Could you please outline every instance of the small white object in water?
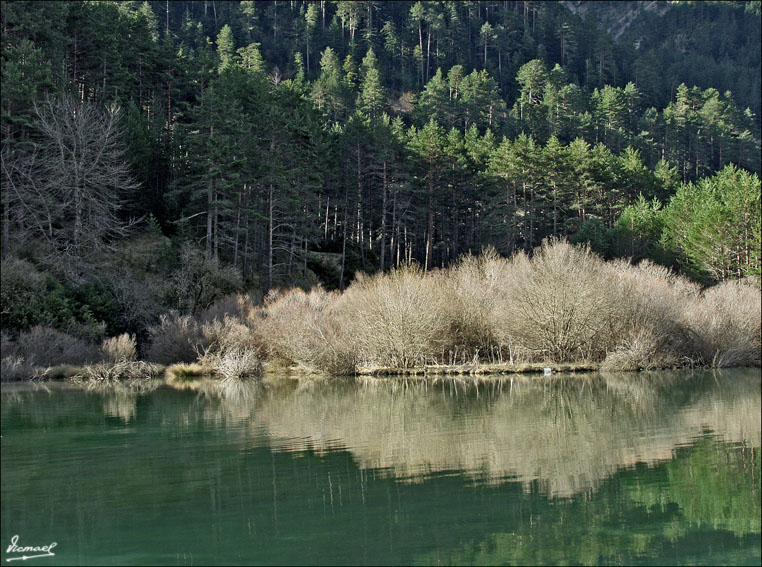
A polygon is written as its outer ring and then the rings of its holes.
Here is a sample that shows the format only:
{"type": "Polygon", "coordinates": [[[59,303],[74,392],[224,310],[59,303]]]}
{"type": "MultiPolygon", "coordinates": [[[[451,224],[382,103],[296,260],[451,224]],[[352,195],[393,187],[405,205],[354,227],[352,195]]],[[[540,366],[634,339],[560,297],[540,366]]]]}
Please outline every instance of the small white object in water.
{"type": "Polygon", "coordinates": [[[545,367],[544,370],[544,375],[546,375],[547,376],[552,374],[552,368],[548,367],[545,367]]]}

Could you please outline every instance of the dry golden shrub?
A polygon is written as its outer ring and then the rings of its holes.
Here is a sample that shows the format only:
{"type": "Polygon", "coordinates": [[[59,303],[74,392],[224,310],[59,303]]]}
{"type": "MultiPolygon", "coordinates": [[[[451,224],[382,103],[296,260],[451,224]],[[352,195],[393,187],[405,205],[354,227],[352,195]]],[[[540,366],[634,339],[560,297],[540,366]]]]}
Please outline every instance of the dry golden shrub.
{"type": "Polygon", "coordinates": [[[611,346],[611,332],[617,309],[615,296],[611,293],[614,277],[601,259],[590,251],[589,247],[576,247],[565,241],[546,241],[535,251],[531,260],[524,252],[514,255],[502,280],[499,329],[504,343],[511,342],[528,351],[533,359],[560,362],[602,360],[611,346]]]}
{"type": "Polygon", "coordinates": [[[452,269],[444,273],[443,290],[445,295],[441,301],[444,316],[449,325],[447,351],[446,363],[463,362],[479,358],[501,363],[504,348],[500,341],[495,306],[504,270],[507,264],[494,249],[488,249],[479,256],[468,255],[461,258],[452,269]]]}
{"type": "Polygon", "coordinates": [[[262,369],[262,363],[256,351],[256,345],[253,332],[235,316],[225,315],[222,320],[214,319],[201,325],[202,340],[196,347],[199,362],[217,376],[227,379],[239,379],[259,375],[262,369]]]}
{"type": "Polygon", "coordinates": [[[750,282],[740,280],[724,282],[708,289],[695,301],[687,305],[684,314],[685,324],[691,328],[695,343],[695,348],[703,364],[719,368],[723,367],[760,365],[760,354],[762,350],[761,328],[762,304],[759,288],[750,282]]]}
{"type": "Polygon", "coordinates": [[[379,274],[371,277],[361,276],[342,295],[335,312],[340,326],[349,330],[349,335],[357,348],[360,359],[366,364],[398,368],[407,368],[435,361],[442,356],[443,348],[450,343],[448,322],[444,309],[444,279],[437,273],[426,273],[417,265],[408,265],[393,270],[387,274],[379,274]]]}
{"type": "Polygon", "coordinates": [[[615,286],[610,290],[616,299],[616,317],[611,323],[611,342],[614,346],[609,351],[604,361],[603,370],[645,370],[676,366],[692,360],[692,342],[690,330],[681,323],[681,316],[686,304],[696,300],[699,292],[699,287],[682,277],[674,274],[667,268],[645,261],[633,267],[627,260],[618,260],[607,264],[615,277],[615,286]]]}
{"type": "Polygon", "coordinates": [[[106,339],[101,343],[101,354],[104,361],[112,363],[129,362],[137,360],[137,348],[135,336],[125,333],[119,336],[106,339]]]}
{"type": "Polygon", "coordinates": [[[307,292],[297,288],[285,292],[273,291],[265,299],[263,314],[256,327],[257,341],[264,346],[270,358],[287,363],[295,363],[314,371],[345,375],[354,373],[356,369],[356,357],[352,340],[341,323],[334,309],[338,296],[337,292],[326,292],[322,287],[318,286],[307,292]]]}

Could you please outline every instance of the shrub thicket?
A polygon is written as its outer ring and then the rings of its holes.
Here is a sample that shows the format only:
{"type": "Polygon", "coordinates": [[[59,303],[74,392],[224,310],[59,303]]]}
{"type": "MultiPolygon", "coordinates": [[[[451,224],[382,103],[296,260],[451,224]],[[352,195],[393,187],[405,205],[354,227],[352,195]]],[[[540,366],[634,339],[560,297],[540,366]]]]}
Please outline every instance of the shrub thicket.
{"type": "Polygon", "coordinates": [[[466,256],[450,270],[427,272],[413,265],[372,276],[359,276],[343,294],[328,293],[318,288],[308,293],[298,290],[271,294],[266,301],[256,333],[263,352],[269,357],[333,373],[352,372],[355,364],[402,368],[426,364],[446,364],[480,360],[520,362],[528,361],[601,363],[608,370],[631,370],[700,365],[717,366],[759,364],[759,290],[748,283],[728,283],[701,293],[698,285],[646,260],[635,266],[624,260],[607,263],[588,249],[561,241],[545,241],[531,256],[521,253],[506,261],[490,250],[478,257],[466,256]]]}
{"type": "Polygon", "coordinates": [[[252,331],[240,318],[233,315],[223,315],[222,319],[216,318],[203,322],[198,318],[188,315],[171,314],[160,318],[160,324],[150,329],[152,341],[147,353],[147,358],[152,361],[165,364],[198,362],[210,374],[218,374],[224,377],[243,377],[260,374],[261,369],[261,361],[256,349],[255,337],[252,331]]]}
{"type": "Polygon", "coordinates": [[[387,274],[358,277],[340,298],[337,313],[341,325],[349,330],[359,357],[366,364],[404,368],[434,362],[441,358],[443,350],[451,341],[449,337],[450,329],[444,311],[445,287],[441,273],[426,273],[417,265],[408,265],[396,269],[387,274]]]}
{"type": "Polygon", "coordinates": [[[348,327],[344,325],[336,305],[340,294],[333,292],[327,292],[319,286],[306,293],[300,289],[294,289],[284,292],[273,291],[266,297],[261,319],[258,324],[256,333],[260,344],[270,358],[288,364],[295,363],[312,370],[334,374],[353,374],[356,369],[356,353],[348,327]]]}
{"type": "Polygon", "coordinates": [[[685,321],[692,331],[695,342],[695,349],[703,365],[720,368],[725,367],[759,365],[762,348],[761,330],[762,304],[759,287],[743,280],[724,282],[707,290],[685,310],[685,321]]]}
{"type": "Polygon", "coordinates": [[[494,249],[487,249],[481,256],[469,255],[462,257],[452,269],[445,273],[444,283],[443,314],[448,325],[448,344],[446,344],[446,358],[443,362],[453,363],[470,361],[478,358],[501,362],[505,353],[509,361],[514,355],[509,341],[507,345],[501,340],[496,302],[505,278],[506,262],[502,260],[494,249]]]}
{"type": "Polygon", "coordinates": [[[28,363],[34,366],[49,367],[66,364],[77,365],[98,361],[100,357],[97,346],[53,328],[36,326],[31,329],[20,334],[16,344],[17,352],[28,363]]]}
{"type": "Polygon", "coordinates": [[[196,347],[200,344],[202,337],[200,326],[194,318],[188,315],[182,315],[172,312],[160,317],[159,324],[149,328],[150,344],[146,353],[147,360],[162,364],[170,364],[180,362],[186,363],[196,361],[197,351],[196,347]]]}
{"type": "Polygon", "coordinates": [[[534,359],[561,362],[588,360],[601,360],[612,345],[612,329],[616,324],[616,296],[612,293],[614,286],[613,277],[602,260],[590,251],[589,247],[576,247],[564,241],[553,243],[546,240],[530,259],[525,253],[518,253],[510,260],[502,292],[504,298],[499,331],[509,340],[528,350],[534,359]]]}
{"type": "MultiPolygon", "coordinates": [[[[332,374],[353,374],[359,366],[405,368],[422,365],[488,361],[509,362],[594,362],[609,370],[634,370],[695,365],[721,367],[760,364],[761,336],[759,282],[726,282],[701,292],[698,285],[646,260],[635,266],[624,260],[607,263],[588,249],[562,241],[546,241],[530,256],[521,252],[507,261],[492,251],[462,258],[452,269],[427,272],[411,264],[382,275],[358,276],[344,293],[326,291],[319,286],[309,290],[272,291],[257,308],[249,295],[222,296],[195,315],[167,314],[150,330],[151,341],[145,359],[157,364],[194,363],[193,371],[234,379],[260,374],[263,359],[332,374]]],[[[103,341],[101,348],[57,330],[37,326],[13,341],[3,337],[3,374],[13,378],[34,374],[39,367],[93,362],[102,358],[107,362],[91,371],[98,376],[145,371],[125,364],[136,361],[135,337],[126,334],[103,341]]],[[[14,278],[22,282],[17,265],[14,278]]]]}
{"type": "Polygon", "coordinates": [[[622,259],[608,264],[615,277],[616,287],[612,290],[616,299],[616,328],[611,330],[614,347],[608,351],[602,367],[606,370],[643,370],[676,366],[694,362],[691,332],[682,322],[685,306],[695,302],[700,291],[697,285],[663,267],[646,260],[634,267],[622,259]]]}

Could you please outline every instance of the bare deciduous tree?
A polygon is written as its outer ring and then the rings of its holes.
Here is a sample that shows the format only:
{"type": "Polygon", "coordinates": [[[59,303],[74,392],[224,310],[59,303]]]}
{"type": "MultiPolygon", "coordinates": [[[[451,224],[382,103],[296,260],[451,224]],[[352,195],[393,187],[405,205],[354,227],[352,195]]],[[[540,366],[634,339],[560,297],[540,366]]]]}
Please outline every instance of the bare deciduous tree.
{"type": "Polygon", "coordinates": [[[40,238],[49,244],[51,252],[60,259],[82,258],[102,249],[110,239],[123,233],[126,227],[117,215],[127,193],[138,186],[131,175],[120,136],[118,107],[112,106],[103,110],[90,103],[80,103],[69,97],[61,97],[35,106],[36,115],[35,128],[39,136],[34,151],[13,155],[4,151],[2,158],[4,189],[4,205],[9,208],[4,231],[12,240],[26,235],[40,238]]]}

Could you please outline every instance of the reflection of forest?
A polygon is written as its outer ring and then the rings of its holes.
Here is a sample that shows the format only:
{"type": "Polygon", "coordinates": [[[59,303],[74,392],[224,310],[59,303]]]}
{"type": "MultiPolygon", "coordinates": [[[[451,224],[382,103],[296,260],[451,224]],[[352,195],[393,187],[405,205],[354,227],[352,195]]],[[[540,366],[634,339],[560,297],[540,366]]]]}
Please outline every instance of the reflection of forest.
{"type": "Polygon", "coordinates": [[[2,388],[3,428],[3,527],[13,522],[26,533],[53,520],[77,528],[79,551],[93,560],[114,558],[114,534],[129,534],[124,541],[140,541],[146,564],[164,551],[166,540],[193,549],[197,562],[233,561],[228,549],[267,564],[303,563],[303,549],[330,562],[337,550],[346,551],[346,565],[383,557],[400,564],[540,564],[663,563],[679,556],[684,563],[759,564],[760,502],[760,371],[734,370],[721,373],[667,373],[486,380],[479,384],[450,380],[438,382],[380,380],[272,383],[198,382],[180,391],[141,382],[83,391],[55,385],[2,388]],[[219,526],[219,546],[202,556],[211,525],[219,526]]]}
{"type": "Polygon", "coordinates": [[[208,407],[217,419],[248,419],[259,430],[267,430],[274,449],[286,451],[348,449],[362,468],[385,469],[397,477],[420,482],[427,474],[456,469],[488,483],[507,479],[539,483],[550,497],[566,497],[595,488],[618,469],[646,462],[649,466],[671,459],[675,450],[710,432],[722,441],[760,447],[760,379],[756,368],[725,373],[658,373],[593,375],[545,379],[486,380],[478,387],[471,382],[447,380],[435,384],[419,381],[364,379],[356,384],[312,382],[262,389],[255,393],[239,385],[232,389],[208,385],[202,392],[219,402],[208,407]]]}
{"type": "MultiPolygon", "coordinates": [[[[244,445],[261,445],[264,430],[273,449],[292,452],[313,450],[319,453],[339,448],[348,449],[362,469],[383,469],[397,478],[417,483],[432,473],[458,470],[481,482],[498,483],[508,479],[537,484],[551,497],[567,497],[593,489],[618,470],[643,463],[649,466],[671,459],[676,449],[692,444],[707,431],[727,443],[739,443],[748,448],[760,448],[762,433],[759,369],[741,369],[723,372],[614,374],[543,378],[486,379],[477,385],[471,380],[445,379],[435,383],[417,380],[367,378],[356,381],[284,381],[265,386],[255,382],[204,382],[189,386],[199,398],[178,420],[187,423],[200,419],[237,426],[244,445]]],[[[104,414],[128,422],[135,419],[139,399],[159,386],[139,382],[94,389],[90,401],[100,399],[104,414]]],[[[49,406],[36,397],[40,410],[34,414],[44,421],[72,411],[51,400],[49,406]]],[[[9,409],[25,396],[4,390],[4,406],[9,409]]],[[[151,403],[162,403],[160,394],[151,403]]]]}

